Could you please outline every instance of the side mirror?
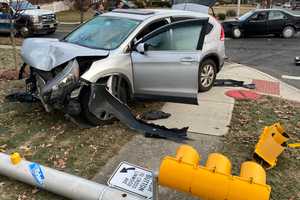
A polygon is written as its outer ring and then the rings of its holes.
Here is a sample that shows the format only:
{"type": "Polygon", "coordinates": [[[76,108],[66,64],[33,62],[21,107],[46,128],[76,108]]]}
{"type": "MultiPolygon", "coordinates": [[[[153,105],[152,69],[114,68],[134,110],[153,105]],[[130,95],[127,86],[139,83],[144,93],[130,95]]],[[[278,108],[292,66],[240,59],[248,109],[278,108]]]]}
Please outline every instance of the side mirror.
{"type": "Polygon", "coordinates": [[[140,43],[136,46],[135,50],[136,48],[136,51],[142,54],[144,54],[147,50],[147,44],[145,43],[140,43]]]}

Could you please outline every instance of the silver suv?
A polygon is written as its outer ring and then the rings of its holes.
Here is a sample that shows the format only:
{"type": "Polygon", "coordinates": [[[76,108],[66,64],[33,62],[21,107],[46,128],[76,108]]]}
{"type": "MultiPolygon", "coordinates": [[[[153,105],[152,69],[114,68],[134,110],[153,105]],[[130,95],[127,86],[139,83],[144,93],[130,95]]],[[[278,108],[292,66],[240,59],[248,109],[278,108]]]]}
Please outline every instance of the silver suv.
{"type": "Polygon", "coordinates": [[[222,68],[225,56],[224,47],[224,32],[218,21],[209,15],[188,11],[165,9],[158,10],[147,9],[117,10],[95,17],[72,32],[62,40],[52,39],[25,39],[22,48],[22,57],[25,63],[30,66],[31,74],[27,82],[31,92],[39,97],[47,111],[57,108],[69,111],[72,115],[82,114],[92,125],[111,120],[111,114],[103,112],[100,119],[95,117],[89,109],[88,105],[91,100],[91,89],[98,84],[105,84],[111,93],[125,103],[133,99],[146,99],[197,104],[197,92],[207,91],[213,86],[216,75],[222,68]]]}

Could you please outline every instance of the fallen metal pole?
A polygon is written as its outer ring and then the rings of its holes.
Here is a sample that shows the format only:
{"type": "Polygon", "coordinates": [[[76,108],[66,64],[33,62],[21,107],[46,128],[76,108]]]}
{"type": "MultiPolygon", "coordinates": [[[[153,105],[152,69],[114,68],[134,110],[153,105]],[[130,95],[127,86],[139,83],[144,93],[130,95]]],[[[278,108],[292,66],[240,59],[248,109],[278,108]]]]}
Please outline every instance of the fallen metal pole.
{"type": "Polygon", "coordinates": [[[73,175],[56,170],[51,168],[45,167],[36,163],[30,162],[23,159],[16,164],[12,164],[10,156],[4,153],[0,153],[0,174],[11,178],[46,190],[67,198],[77,200],[141,200],[141,198],[113,188],[73,175]]]}

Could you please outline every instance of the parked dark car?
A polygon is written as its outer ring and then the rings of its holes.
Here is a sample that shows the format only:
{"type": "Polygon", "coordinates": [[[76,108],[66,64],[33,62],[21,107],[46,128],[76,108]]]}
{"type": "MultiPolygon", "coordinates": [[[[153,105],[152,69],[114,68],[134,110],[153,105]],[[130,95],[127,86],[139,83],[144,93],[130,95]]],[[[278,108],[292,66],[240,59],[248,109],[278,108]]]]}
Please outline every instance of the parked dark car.
{"type": "Polygon", "coordinates": [[[300,16],[294,15],[285,10],[277,9],[259,9],[250,11],[238,18],[233,20],[224,21],[222,24],[224,28],[225,34],[228,37],[239,38],[244,36],[259,35],[267,35],[274,34],[272,35],[282,36],[285,38],[290,38],[294,36],[300,29],[300,16]]]}

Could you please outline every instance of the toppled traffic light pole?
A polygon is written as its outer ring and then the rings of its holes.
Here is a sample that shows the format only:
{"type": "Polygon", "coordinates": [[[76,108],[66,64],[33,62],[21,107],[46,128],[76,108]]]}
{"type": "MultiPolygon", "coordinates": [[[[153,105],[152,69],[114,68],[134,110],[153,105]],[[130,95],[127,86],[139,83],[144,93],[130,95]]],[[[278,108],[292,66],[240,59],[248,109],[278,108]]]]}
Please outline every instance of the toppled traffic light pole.
{"type": "Polygon", "coordinates": [[[125,192],[86,179],[59,171],[54,169],[43,166],[36,163],[30,162],[20,158],[18,154],[10,156],[0,152],[0,174],[14,179],[36,187],[41,188],[59,195],[70,199],[77,200],[140,200],[140,198],[125,192]]]}
{"type": "Polygon", "coordinates": [[[231,175],[231,163],[228,158],[221,154],[217,153],[210,154],[205,166],[199,166],[200,156],[195,149],[187,145],[183,145],[178,148],[176,157],[167,156],[162,160],[158,174],[140,167],[126,163],[121,163],[108,182],[109,186],[104,185],[97,183],[31,162],[22,159],[17,153],[9,156],[0,152],[0,174],[17,180],[46,190],[71,199],[80,200],[144,200],[148,199],[157,200],[158,196],[157,185],[164,186],[190,194],[205,200],[269,200],[271,190],[270,186],[266,184],[266,175],[264,169],[257,163],[250,161],[245,162],[242,164],[240,176],[235,176],[231,175]],[[142,191],[147,193],[140,193],[142,191]]]}

